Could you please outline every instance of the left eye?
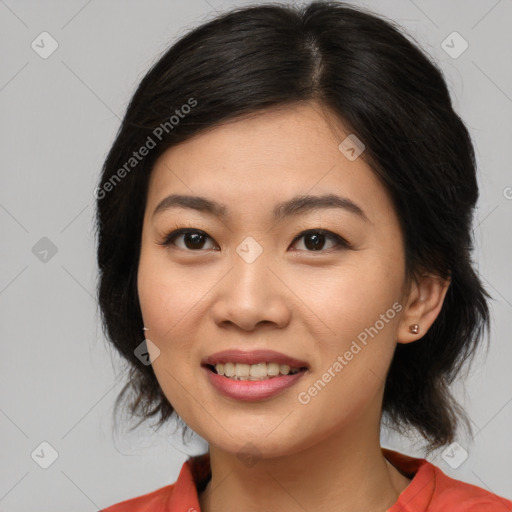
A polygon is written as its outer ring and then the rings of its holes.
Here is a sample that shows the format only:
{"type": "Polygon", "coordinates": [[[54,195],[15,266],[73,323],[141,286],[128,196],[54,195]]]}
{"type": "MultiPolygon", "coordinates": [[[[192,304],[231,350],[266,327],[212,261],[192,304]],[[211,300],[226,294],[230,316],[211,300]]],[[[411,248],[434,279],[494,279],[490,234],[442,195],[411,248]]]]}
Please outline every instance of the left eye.
{"type": "Polygon", "coordinates": [[[323,230],[312,230],[302,233],[294,239],[294,243],[300,239],[304,238],[304,245],[307,249],[311,249],[313,251],[317,251],[323,249],[326,239],[331,239],[334,243],[333,247],[339,248],[342,247],[348,248],[349,246],[348,242],[338,235],[329,231],[323,230]]]}

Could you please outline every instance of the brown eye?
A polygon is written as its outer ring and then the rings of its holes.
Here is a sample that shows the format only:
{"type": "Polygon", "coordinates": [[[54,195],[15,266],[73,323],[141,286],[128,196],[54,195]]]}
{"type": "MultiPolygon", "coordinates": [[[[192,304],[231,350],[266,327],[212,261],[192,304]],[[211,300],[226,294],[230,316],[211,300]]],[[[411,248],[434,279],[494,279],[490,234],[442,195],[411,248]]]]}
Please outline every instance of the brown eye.
{"type": "Polygon", "coordinates": [[[164,240],[161,245],[168,246],[175,245],[179,248],[186,250],[199,250],[204,249],[206,239],[211,239],[207,234],[201,231],[195,230],[187,230],[181,229],[172,232],[166,236],[164,240]],[[177,239],[181,239],[179,238],[183,237],[183,242],[184,246],[181,246],[175,243],[177,239]]]}
{"type": "Polygon", "coordinates": [[[325,249],[326,240],[330,239],[334,244],[326,249],[345,247],[349,247],[348,242],[338,235],[334,233],[324,230],[310,230],[299,235],[294,241],[294,243],[300,239],[304,238],[303,244],[307,252],[317,251],[321,251],[325,249]]]}

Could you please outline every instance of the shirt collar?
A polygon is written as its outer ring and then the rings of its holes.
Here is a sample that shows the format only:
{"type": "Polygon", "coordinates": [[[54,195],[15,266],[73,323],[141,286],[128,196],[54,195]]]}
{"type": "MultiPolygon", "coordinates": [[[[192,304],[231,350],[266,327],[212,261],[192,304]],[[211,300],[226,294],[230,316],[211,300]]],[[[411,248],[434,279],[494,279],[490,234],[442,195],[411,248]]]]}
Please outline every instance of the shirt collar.
{"type": "MultiPolygon", "coordinates": [[[[411,457],[389,449],[381,448],[384,457],[412,481],[400,494],[397,501],[387,512],[407,512],[426,510],[433,496],[436,480],[435,467],[425,459],[411,457]]],[[[204,489],[211,478],[210,456],[208,451],[207,453],[191,457],[183,464],[168,504],[168,512],[200,512],[199,495],[204,489]]]]}

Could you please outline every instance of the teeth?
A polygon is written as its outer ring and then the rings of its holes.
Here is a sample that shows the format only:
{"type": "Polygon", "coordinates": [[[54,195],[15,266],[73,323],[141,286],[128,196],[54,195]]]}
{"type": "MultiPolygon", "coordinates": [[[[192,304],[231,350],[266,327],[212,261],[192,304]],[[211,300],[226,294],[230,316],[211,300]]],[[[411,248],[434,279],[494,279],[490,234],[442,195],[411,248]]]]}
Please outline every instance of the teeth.
{"type": "Polygon", "coordinates": [[[293,368],[288,365],[283,365],[273,362],[262,362],[252,365],[241,363],[219,363],[214,366],[218,374],[237,380],[265,380],[269,378],[275,377],[280,374],[285,375],[298,373],[301,369],[297,368],[293,368]]]}

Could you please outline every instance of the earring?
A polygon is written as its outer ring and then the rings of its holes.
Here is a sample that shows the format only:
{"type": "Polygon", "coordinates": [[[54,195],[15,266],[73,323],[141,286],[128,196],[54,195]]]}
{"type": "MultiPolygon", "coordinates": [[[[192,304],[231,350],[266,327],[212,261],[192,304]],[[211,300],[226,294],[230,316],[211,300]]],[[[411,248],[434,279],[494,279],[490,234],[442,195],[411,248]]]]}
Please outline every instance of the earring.
{"type": "Polygon", "coordinates": [[[143,331],[148,331],[149,329],[145,327],[143,327],[143,331]]]}
{"type": "Polygon", "coordinates": [[[409,331],[414,334],[417,334],[419,331],[419,324],[413,324],[409,326],[409,331]]]}

